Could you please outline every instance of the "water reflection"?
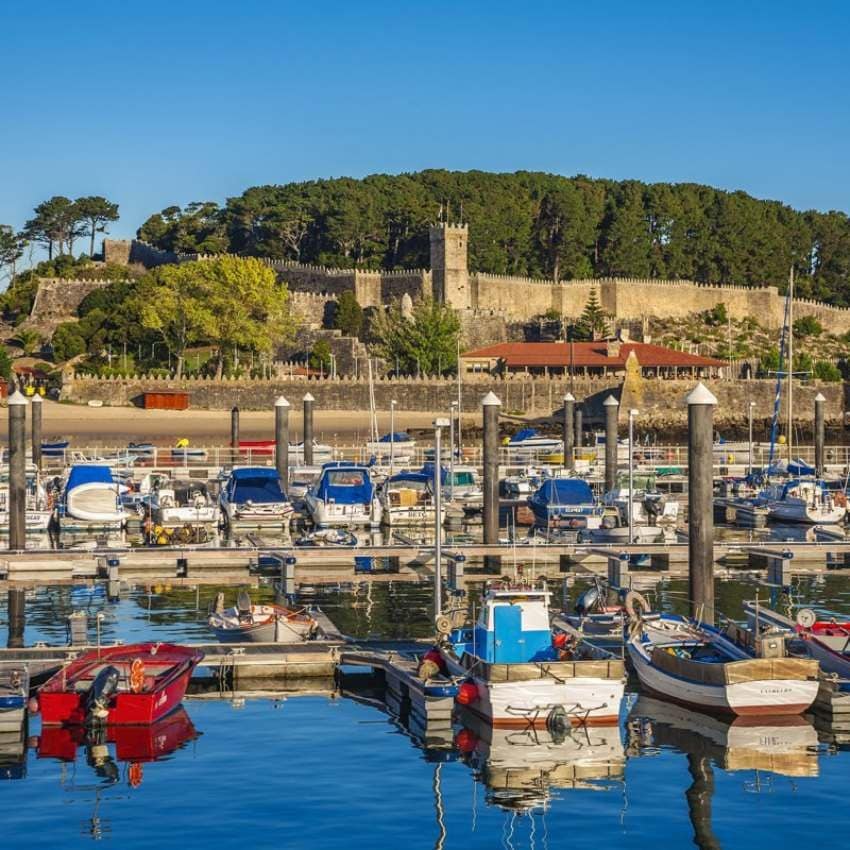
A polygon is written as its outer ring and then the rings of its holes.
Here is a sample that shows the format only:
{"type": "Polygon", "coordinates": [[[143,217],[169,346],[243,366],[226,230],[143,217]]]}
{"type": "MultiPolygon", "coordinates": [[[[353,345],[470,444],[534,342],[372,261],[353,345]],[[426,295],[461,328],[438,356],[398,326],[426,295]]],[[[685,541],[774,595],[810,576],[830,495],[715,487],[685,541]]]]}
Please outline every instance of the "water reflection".
{"type": "Polygon", "coordinates": [[[101,805],[108,799],[123,799],[144,783],[144,764],[166,759],[199,736],[185,708],[181,708],[151,726],[110,726],[97,728],[53,726],[43,727],[40,734],[31,743],[36,749],[38,759],[51,759],[61,762],[60,783],[63,790],[73,795],[94,793],[94,808],[85,828],[92,838],[99,839],[111,831],[110,821],[101,815],[101,805]],[[78,771],[78,752],[83,750],[85,770],[78,771]],[[123,782],[130,791],[124,794],[114,793],[123,782]],[[113,789],[113,795],[106,794],[109,789],[113,789]]]}
{"type": "Polygon", "coordinates": [[[455,743],[464,760],[485,787],[487,802],[505,809],[524,812],[534,808],[547,808],[553,789],[611,790],[613,782],[620,783],[624,780],[626,757],[619,727],[573,727],[561,732],[530,728],[523,730],[495,729],[464,710],[459,717],[462,727],[456,736],[455,743]]]}

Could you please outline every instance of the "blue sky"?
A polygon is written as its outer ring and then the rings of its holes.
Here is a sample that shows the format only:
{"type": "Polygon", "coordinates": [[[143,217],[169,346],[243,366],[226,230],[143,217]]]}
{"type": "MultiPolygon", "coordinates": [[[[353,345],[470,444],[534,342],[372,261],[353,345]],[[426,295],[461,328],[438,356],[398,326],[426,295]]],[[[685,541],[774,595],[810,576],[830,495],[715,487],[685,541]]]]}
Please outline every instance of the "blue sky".
{"type": "Polygon", "coordinates": [[[368,2],[197,2],[189,0],[71,4],[57,0],[4,5],[0,62],[4,106],[0,137],[0,222],[22,226],[35,204],[52,195],[102,194],[120,204],[122,217],[111,232],[129,237],[149,214],[167,205],[233,196],[252,185],[321,177],[416,170],[427,167],[508,171],[525,169],[651,181],[694,181],[782,200],[798,208],[850,209],[850,56],[850,4],[835,2],[605,2],[368,2]]]}

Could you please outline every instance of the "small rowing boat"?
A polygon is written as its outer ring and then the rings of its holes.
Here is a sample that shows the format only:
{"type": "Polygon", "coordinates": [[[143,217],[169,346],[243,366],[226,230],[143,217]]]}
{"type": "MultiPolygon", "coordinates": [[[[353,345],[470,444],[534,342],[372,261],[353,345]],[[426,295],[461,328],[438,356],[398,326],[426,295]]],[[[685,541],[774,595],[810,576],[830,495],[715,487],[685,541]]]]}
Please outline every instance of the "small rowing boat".
{"type": "Polygon", "coordinates": [[[43,725],[99,723],[120,725],[151,724],[171,713],[180,705],[193,670],[203,658],[203,652],[197,649],[170,644],[144,643],[102,648],[88,652],[66,665],[41,687],[38,698],[43,725]]]}
{"type": "Polygon", "coordinates": [[[318,622],[305,610],[292,610],[279,605],[261,605],[253,604],[248,594],[243,591],[238,594],[236,606],[227,608],[223,607],[223,594],[219,593],[216,598],[215,607],[209,617],[208,624],[221,642],[285,643],[306,641],[314,637],[318,629],[318,622]]]}

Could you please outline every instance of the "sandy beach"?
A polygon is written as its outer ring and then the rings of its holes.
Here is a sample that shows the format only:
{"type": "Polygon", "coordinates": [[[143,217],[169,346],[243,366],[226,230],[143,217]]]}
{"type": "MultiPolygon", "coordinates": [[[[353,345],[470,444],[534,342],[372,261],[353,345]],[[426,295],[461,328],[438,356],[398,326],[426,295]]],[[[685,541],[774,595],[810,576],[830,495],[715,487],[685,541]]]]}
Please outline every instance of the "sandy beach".
{"type": "MultiPolygon", "coordinates": [[[[124,447],[129,442],[147,441],[163,447],[173,445],[177,439],[187,438],[193,446],[228,446],[230,439],[230,412],[205,410],[161,411],[119,407],[94,408],[43,401],[43,437],[47,441],[53,438],[66,438],[76,447],[124,447]]],[[[369,411],[335,411],[315,410],[314,415],[314,430],[316,439],[339,445],[359,445],[369,439],[369,411]]],[[[240,438],[246,440],[273,439],[274,413],[270,411],[242,411],[240,417],[240,438]]],[[[436,414],[397,411],[395,415],[395,430],[430,429],[436,414]]],[[[301,405],[297,404],[290,413],[291,441],[300,440],[302,427],[301,405]]],[[[378,411],[378,424],[381,434],[390,429],[389,411],[378,411]]],[[[4,411],[0,416],[0,434],[5,439],[8,429],[8,414],[4,411]]],[[[464,421],[473,424],[473,416],[468,416],[464,421]]]]}

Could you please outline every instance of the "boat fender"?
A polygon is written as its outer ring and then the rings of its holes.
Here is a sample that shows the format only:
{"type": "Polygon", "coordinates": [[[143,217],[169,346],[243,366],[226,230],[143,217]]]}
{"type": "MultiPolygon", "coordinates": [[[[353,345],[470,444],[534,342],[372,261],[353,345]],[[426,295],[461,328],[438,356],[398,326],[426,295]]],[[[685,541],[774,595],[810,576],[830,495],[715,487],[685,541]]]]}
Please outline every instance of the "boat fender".
{"type": "Polygon", "coordinates": [[[445,674],[446,670],[445,661],[440,651],[436,647],[432,647],[423,654],[420,662],[418,676],[424,680],[430,679],[439,672],[445,674]]]}
{"type": "Polygon", "coordinates": [[[641,594],[631,589],[626,595],[624,602],[624,607],[628,615],[631,620],[638,620],[643,614],[648,613],[650,609],[647,600],[641,594]]]}
{"type": "Polygon", "coordinates": [[[581,616],[585,616],[595,609],[600,604],[600,590],[595,584],[583,592],[578,598],[575,607],[575,612],[581,616]]]}
{"type": "Polygon", "coordinates": [[[133,762],[129,764],[128,773],[128,785],[132,788],[137,788],[142,784],[143,776],[143,766],[141,762],[133,762]]]}
{"type": "Polygon", "coordinates": [[[144,664],[141,658],[135,658],[131,664],[129,678],[130,691],[135,694],[141,693],[144,685],[145,671],[144,664]]]}
{"type": "Polygon", "coordinates": [[[478,736],[471,730],[464,728],[459,731],[455,737],[454,745],[463,754],[470,754],[476,749],[478,742],[478,736]]]}
{"type": "Polygon", "coordinates": [[[479,699],[478,687],[473,681],[467,680],[461,684],[455,697],[456,702],[461,705],[471,705],[479,699]]]}
{"type": "Polygon", "coordinates": [[[120,678],[120,672],[115,666],[107,665],[98,673],[86,695],[85,704],[86,717],[92,722],[101,722],[107,717],[109,702],[118,689],[120,678]]]}
{"type": "Polygon", "coordinates": [[[817,616],[813,610],[809,608],[802,608],[797,612],[796,619],[797,624],[806,629],[811,628],[817,620],[817,616]]]}

